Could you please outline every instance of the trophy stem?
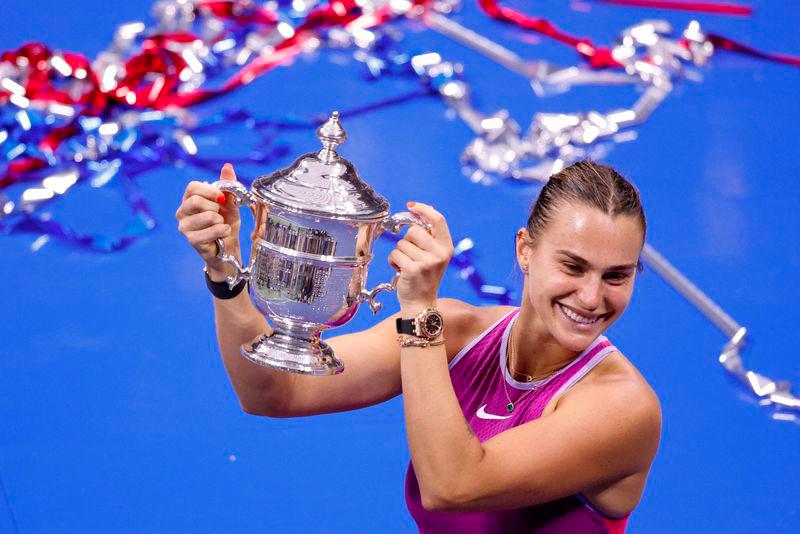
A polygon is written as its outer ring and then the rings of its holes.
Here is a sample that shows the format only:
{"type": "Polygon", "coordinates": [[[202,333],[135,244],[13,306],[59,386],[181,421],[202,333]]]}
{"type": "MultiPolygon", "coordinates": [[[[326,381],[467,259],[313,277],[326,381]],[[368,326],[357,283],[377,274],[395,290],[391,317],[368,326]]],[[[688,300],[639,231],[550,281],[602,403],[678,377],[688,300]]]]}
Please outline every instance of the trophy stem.
{"type": "Polygon", "coordinates": [[[240,353],[250,361],[259,365],[283,371],[320,376],[338,374],[344,371],[344,363],[336,357],[331,347],[319,338],[321,331],[317,325],[309,327],[301,324],[297,324],[277,318],[273,318],[274,330],[272,334],[265,334],[249,343],[242,345],[240,353]]]}

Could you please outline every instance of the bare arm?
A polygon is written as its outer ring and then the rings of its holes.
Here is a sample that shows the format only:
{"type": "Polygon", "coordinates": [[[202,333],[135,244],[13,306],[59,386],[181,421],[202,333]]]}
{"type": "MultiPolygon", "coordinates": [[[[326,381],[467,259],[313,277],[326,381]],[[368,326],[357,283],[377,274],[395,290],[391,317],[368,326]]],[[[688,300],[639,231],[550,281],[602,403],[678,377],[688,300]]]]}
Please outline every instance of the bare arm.
{"type": "MultiPolygon", "coordinates": [[[[398,315],[393,315],[364,331],[333,337],[327,341],[337,355],[344,363],[345,371],[339,375],[319,377],[295,374],[278,371],[256,365],[241,357],[238,347],[269,330],[267,323],[251,303],[247,295],[243,293],[233,299],[225,301],[214,299],[220,350],[231,382],[236,391],[243,409],[249,413],[274,417],[296,417],[352,410],[384,402],[401,393],[400,350],[396,340],[395,319],[398,315]]],[[[442,350],[453,355],[457,353],[470,333],[458,334],[459,324],[467,321],[476,322],[469,312],[473,308],[457,300],[442,299],[438,305],[450,327],[451,334],[442,350]]]]}
{"type": "Polygon", "coordinates": [[[523,506],[549,501],[636,476],[646,477],[657,450],[660,437],[661,413],[657,398],[647,384],[628,378],[604,380],[576,388],[559,402],[556,409],[549,415],[502,433],[484,443],[481,461],[470,466],[469,472],[475,477],[459,486],[442,505],[448,509],[492,509],[523,506]]]}
{"type": "Polygon", "coordinates": [[[361,332],[334,337],[327,341],[344,364],[346,370],[337,376],[310,376],[279,371],[257,365],[240,356],[240,346],[269,331],[269,325],[251,303],[247,294],[243,293],[228,301],[215,299],[217,336],[222,356],[228,375],[243,408],[248,413],[273,417],[296,417],[344,411],[369,406],[388,400],[400,393],[399,352],[394,337],[394,316],[386,319],[369,329],[361,332]]]}
{"type": "Polygon", "coordinates": [[[549,501],[641,473],[647,472],[657,449],[660,432],[660,411],[656,397],[646,385],[629,380],[616,381],[577,388],[562,400],[552,414],[506,431],[483,443],[472,434],[455,398],[443,356],[436,348],[421,349],[403,349],[402,368],[405,408],[410,449],[425,508],[440,511],[475,511],[522,507],[549,501]]]}
{"type": "MultiPolygon", "coordinates": [[[[393,316],[362,332],[339,336],[326,340],[345,365],[345,372],[337,376],[319,377],[300,375],[278,371],[257,365],[240,356],[240,346],[270,331],[270,326],[244,292],[232,299],[224,300],[214,298],[217,338],[224,365],[243,409],[249,413],[277,417],[291,417],[336,412],[364,407],[385,401],[401,393],[400,359],[393,316]]],[[[206,184],[192,181],[187,187],[182,203],[176,214],[180,230],[205,261],[210,278],[215,281],[222,281],[230,274],[229,267],[217,260],[214,239],[223,238],[228,252],[241,259],[239,239],[240,220],[238,211],[231,203],[218,201],[219,191],[206,184]]],[[[457,301],[443,301],[442,312],[448,315],[463,314],[464,304],[457,301]]],[[[235,180],[233,168],[226,165],[221,172],[221,180],[235,180]]],[[[453,335],[448,342],[449,349],[455,352],[460,348],[458,336],[453,335]]]]}
{"type": "MultiPolygon", "coordinates": [[[[269,416],[273,410],[278,410],[287,388],[291,385],[285,374],[262,368],[248,361],[239,354],[241,345],[271,331],[269,324],[252,304],[245,290],[233,299],[223,300],[213,297],[217,339],[221,355],[230,381],[236,392],[243,410],[249,413],[258,413],[265,410],[269,416]],[[266,393],[269,398],[261,398],[266,393]]],[[[224,280],[224,276],[209,270],[210,277],[219,281],[224,280]]]]}

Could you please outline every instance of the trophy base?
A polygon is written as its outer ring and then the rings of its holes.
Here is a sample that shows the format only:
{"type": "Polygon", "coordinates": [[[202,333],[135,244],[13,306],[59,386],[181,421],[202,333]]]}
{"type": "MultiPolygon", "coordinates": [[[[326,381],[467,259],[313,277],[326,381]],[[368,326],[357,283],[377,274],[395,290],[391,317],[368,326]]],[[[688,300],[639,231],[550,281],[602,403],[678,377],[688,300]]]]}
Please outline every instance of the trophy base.
{"type": "Polygon", "coordinates": [[[310,339],[299,339],[276,331],[269,335],[265,334],[249,344],[242,345],[240,352],[244,357],[252,362],[262,366],[288,372],[318,376],[335,375],[344,371],[344,363],[336,357],[330,346],[317,337],[310,339]]]}

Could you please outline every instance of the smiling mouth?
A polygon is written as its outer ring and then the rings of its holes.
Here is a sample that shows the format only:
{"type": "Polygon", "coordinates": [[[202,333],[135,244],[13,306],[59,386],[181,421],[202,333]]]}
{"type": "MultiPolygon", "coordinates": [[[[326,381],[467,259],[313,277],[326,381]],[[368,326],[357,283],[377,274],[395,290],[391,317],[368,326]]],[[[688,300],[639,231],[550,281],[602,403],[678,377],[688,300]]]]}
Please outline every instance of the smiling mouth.
{"type": "Polygon", "coordinates": [[[587,326],[592,325],[596,323],[606,315],[590,316],[585,316],[576,312],[562,304],[558,302],[558,306],[566,317],[577,324],[587,326]]]}

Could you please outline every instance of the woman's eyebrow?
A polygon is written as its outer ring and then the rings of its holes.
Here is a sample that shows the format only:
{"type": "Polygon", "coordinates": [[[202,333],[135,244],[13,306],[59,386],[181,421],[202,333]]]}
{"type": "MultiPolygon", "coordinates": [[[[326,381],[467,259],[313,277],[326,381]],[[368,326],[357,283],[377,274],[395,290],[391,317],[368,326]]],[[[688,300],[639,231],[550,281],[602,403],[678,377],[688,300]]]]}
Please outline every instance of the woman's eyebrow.
{"type": "Polygon", "coordinates": [[[556,253],[566,256],[576,263],[587,267],[591,267],[591,264],[586,260],[578,255],[566,250],[557,250],[556,253]]]}
{"type": "MultiPolygon", "coordinates": [[[[575,263],[587,268],[591,268],[593,267],[591,263],[585,259],[574,253],[566,250],[557,250],[556,253],[563,255],[569,258],[575,263]]],[[[606,269],[608,271],[623,271],[636,269],[638,266],[637,262],[631,264],[627,264],[612,266],[606,269]]]]}

